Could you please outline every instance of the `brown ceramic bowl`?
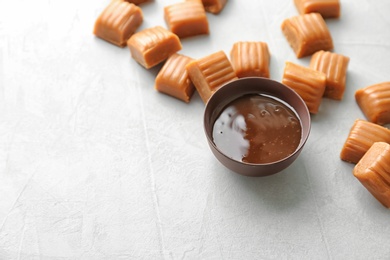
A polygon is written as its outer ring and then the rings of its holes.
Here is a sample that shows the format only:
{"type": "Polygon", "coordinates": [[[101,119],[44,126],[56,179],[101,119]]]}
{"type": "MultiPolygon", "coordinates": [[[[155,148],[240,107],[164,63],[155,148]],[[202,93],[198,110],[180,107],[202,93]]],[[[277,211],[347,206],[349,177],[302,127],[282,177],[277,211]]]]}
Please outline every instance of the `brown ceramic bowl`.
{"type": "Polygon", "coordinates": [[[299,155],[310,133],[311,123],[310,114],[305,103],[302,99],[295,91],[281,83],[270,79],[257,77],[248,77],[239,79],[226,84],[215,92],[206,104],[204,115],[204,128],[210,148],[218,160],[227,168],[239,174],[247,176],[265,176],[274,174],[281,171],[291,165],[299,155]],[[262,94],[274,97],[283,101],[293,108],[301,121],[302,131],[302,136],[299,144],[296,150],[291,154],[283,159],[274,162],[261,164],[247,163],[230,158],[220,151],[213,141],[213,131],[214,123],[220,114],[227,105],[234,100],[247,94],[262,94]]]}

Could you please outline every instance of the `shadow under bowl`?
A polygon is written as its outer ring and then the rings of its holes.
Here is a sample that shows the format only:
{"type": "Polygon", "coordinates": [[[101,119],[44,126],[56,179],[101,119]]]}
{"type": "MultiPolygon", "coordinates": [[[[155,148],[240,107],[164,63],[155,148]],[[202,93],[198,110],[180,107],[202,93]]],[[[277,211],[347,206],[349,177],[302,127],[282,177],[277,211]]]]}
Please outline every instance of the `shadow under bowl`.
{"type": "Polygon", "coordinates": [[[307,140],[310,132],[311,124],[310,114],[305,103],[302,99],[295,91],[281,83],[267,78],[255,77],[249,77],[232,81],[219,88],[211,97],[207,103],[204,113],[204,130],[211,150],[217,159],[227,168],[241,175],[257,177],[271,175],[280,172],[289,166],[294,162],[301,152],[303,147],[307,140]],[[268,163],[248,163],[233,159],[222,152],[216,145],[213,140],[213,131],[214,123],[225,108],[233,101],[247,94],[253,94],[266,95],[280,100],[288,104],[296,113],[301,123],[301,138],[298,146],[294,152],[280,160],[268,163]]]}

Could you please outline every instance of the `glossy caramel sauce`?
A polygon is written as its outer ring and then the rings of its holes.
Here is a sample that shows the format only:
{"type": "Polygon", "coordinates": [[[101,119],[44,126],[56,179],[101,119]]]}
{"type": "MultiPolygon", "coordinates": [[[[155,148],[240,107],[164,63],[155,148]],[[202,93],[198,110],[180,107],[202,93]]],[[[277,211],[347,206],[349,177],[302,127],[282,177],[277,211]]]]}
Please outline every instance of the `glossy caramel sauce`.
{"type": "Polygon", "coordinates": [[[233,101],[226,106],[215,122],[213,128],[213,141],[220,151],[233,159],[244,162],[257,164],[274,162],[285,158],[293,153],[297,148],[300,142],[302,129],[300,121],[296,113],[287,105],[282,101],[272,97],[264,95],[251,94],[245,95],[233,101]]]}

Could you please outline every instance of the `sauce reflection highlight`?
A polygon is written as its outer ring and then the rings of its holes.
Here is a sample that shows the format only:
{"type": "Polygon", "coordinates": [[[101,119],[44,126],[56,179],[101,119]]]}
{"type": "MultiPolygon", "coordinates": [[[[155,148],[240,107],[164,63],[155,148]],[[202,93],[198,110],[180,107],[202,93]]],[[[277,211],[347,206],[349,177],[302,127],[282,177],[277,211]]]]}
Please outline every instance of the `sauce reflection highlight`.
{"type": "Polygon", "coordinates": [[[264,95],[250,94],[252,95],[245,95],[233,101],[226,106],[215,122],[213,128],[213,141],[220,151],[229,157],[238,161],[250,163],[268,163],[277,161],[285,158],[294,152],[299,145],[302,134],[302,127],[299,119],[296,113],[287,105],[282,101],[275,98],[264,95]]]}

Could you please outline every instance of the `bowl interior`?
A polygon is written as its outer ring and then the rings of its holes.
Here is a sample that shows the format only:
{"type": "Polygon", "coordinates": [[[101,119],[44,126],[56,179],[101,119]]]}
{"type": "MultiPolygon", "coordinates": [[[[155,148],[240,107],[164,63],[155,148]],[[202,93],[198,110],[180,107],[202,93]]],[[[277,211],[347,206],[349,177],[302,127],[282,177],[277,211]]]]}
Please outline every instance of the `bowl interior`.
{"type": "Polygon", "coordinates": [[[310,114],[305,103],[297,93],[288,87],[279,82],[270,79],[257,77],[248,77],[239,79],[226,84],[215,92],[206,104],[204,115],[204,128],[209,145],[212,151],[219,161],[228,168],[240,174],[252,176],[263,176],[272,174],[281,171],[293,162],[299,154],[309,135],[310,131],[310,114]],[[285,158],[275,162],[270,163],[258,164],[247,163],[235,160],[227,156],[217,148],[213,141],[213,129],[214,123],[225,107],[234,100],[247,94],[260,94],[272,96],[285,102],[296,112],[300,120],[302,128],[302,136],[299,144],[295,152],[285,158]]]}

